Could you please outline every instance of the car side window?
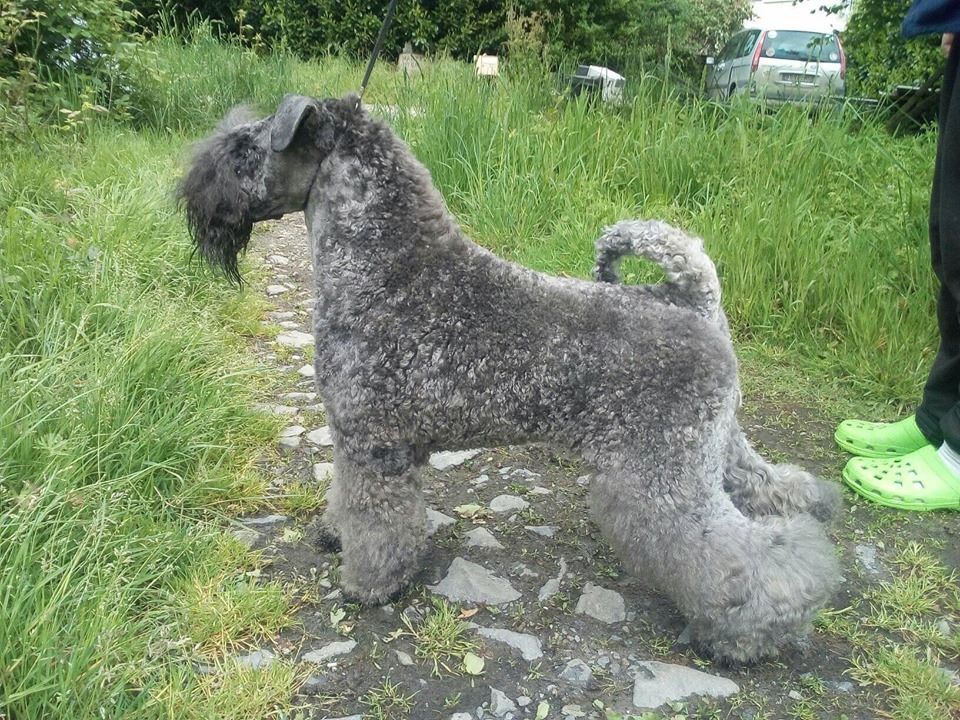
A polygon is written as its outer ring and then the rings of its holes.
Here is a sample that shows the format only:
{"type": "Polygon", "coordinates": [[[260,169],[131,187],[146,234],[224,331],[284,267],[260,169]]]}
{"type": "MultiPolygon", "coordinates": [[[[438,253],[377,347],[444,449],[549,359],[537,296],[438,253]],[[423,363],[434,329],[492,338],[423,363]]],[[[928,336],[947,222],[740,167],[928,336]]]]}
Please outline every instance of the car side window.
{"type": "Polygon", "coordinates": [[[760,33],[758,30],[753,30],[745,33],[738,48],[736,57],[743,57],[750,55],[755,45],[760,33]]]}
{"type": "Polygon", "coordinates": [[[736,52],[743,39],[742,33],[733,36],[724,46],[718,56],[718,60],[722,62],[736,57],[736,52]]]}

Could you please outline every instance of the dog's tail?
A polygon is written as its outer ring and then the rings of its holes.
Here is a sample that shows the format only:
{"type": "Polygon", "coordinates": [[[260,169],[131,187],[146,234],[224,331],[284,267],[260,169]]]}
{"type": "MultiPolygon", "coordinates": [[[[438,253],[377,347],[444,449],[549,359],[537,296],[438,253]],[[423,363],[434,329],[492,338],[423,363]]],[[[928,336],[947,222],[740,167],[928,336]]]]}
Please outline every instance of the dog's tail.
{"type": "Polygon", "coordinates": [[[661,221],[634,221],[620,222],[607,228],[596,242],[596,264],[592,273],[595,280],[610,283],[618,283],[620,279],[617,271],[619,262],[625,256],[638,256],[648,259],[661,267],[666,277],[667,299],[676,304],[688,307],[710,321],[717,321],[720,315],[720,285],[714,264],[704,251],[702,240],[661,221]]]}

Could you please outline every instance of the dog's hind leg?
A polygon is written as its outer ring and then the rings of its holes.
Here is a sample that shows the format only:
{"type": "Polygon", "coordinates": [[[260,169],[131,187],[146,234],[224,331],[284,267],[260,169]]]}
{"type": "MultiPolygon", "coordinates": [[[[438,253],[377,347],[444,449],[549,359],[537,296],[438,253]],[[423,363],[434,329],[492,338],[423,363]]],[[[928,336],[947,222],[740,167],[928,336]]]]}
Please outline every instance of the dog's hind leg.
{"type": "Polygon", "coordinates": [[[391,467],[386,473],[382,463],[372,464],[358,462],[335,449],[335,466],[334,479],[327,494],[327,505],[323,525],[338,536],[342,547],[341,580],[345,595],[367,604],[382,604],[398,593],[416,573],[426,537],[426,518],[418,471],[414,466],[391,467]]]}
{"type": "Polygon", "coordinates": [[[834,519],[840,505],[840,493],[837,485],[822,480],[795,465],[767,463],[750,445],[735,419],[731,425],[723,476],[724,488],[735,505],[744,513],[751,516],[776,515],[788,516],[808,512],[823,523],[834,519]]]}
{"type": "Polygon", "coordinates": [[[778,652],[780,647],[805,635],[816,612],[829,600],[837,579],[836,557],[820,525],[807,515],[750,519],[740,513],[720,486],[720,458],[698,453],[689,453],[684,464],[664,453],[658,457],[636,452],[626,467],[602,471],[592,484],[591,506],[597,523],[629,569],[639,577],[650,577],[661,591],[671,597],[689,621],[693,640],[720,660],[747,663],[778,652]]]}

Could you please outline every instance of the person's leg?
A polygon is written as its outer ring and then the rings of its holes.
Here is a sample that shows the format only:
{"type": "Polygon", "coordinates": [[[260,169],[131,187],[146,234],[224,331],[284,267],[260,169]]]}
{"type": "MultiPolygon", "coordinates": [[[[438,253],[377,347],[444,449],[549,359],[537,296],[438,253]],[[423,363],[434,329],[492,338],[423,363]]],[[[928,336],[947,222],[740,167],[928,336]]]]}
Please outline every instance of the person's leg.
{"type": "Polygon", "coordinates": [[[933,444],[938,444],[948,435],[954,449],[960,450],[960,335],[960,200],[960,97],[955,97],[954,89],[957,79],[960,50],[960,46],[953,49],[947,63],[941,95],[939,136],[930,206],[930,238],[933,269],[941,285],[937,306],[940,346],[926,383],[922,402],[916,413],[917,425],[933,444]]]}
{"type": "Polygon", "coordinates": [[[931,201],[930,234],[933,267],[941,286],[937,309],[941,343],[924,391],[923,401],[916,414],[916,424],[931,443],[899,457],[880,459],[856,457],[849,461],[843,472],[844,481],[861,495],[881,504],[908,510],[960,509],[960,164],[960,96],[955,94],[957,77],[960,72],[960,45],[953,48],[947,63],[941,99],[939,136],[931,201]]]}
{"type": "Polygon", "coordinates": [[[960,96],[954,97],[960,51],[959,46],[954,48],[947,62],[941,96],[939,123],[939,135],[930,205],[929,227],[932,267],[941,285],[937,306],[940,346],[926,383],[922,402],[915,415],[895,423],[878,423],[853,420],[845,421],[837,428],[835,439],[840,447],[858,456],[872,458],[900,457],[931,444],[938,447],[947,434],[954,449],[960,450],[960,185],[960,96]]]}
{"type": "Polygon", "coordinates": [[[960,451],[960,203],[960,98],[954,91],[960,67],[960,45],[952,49],[946,68],[941,99],[939,137],[931,202],[930,225],[931,246],[934,270],[941,284],[937,310],[941,344],[926,386],[922,403],[917,412],[917,422],[921,429],[933,442],[944,440],[956,451],[960,451]]]}

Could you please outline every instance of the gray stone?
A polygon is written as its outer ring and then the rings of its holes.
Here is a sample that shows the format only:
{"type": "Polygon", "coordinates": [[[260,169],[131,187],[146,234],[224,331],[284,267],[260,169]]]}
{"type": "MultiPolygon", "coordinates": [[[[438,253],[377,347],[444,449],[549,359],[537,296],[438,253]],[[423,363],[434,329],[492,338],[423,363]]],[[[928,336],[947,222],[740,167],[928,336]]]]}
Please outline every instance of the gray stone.
{"type": "Polygon", "coordinates": [[[479,527],[470,531],[465,534],[466,542],[467,546],[491,549],[502,549],[503,545],[496,539],[490,531],[485,528],[479,527]]]}
{"type": "Polygon", "coordinates": [[[426,508],[427,535],[431,536],[442,528],[453,524],[457,521],[453,518],[431,508],[426,508]]]}
{"type": "Polygon", "coordinates": [[[285,285],[279,284],[273,284],[267,286],[265,290],[268,297],[274,297],[280,295],[284,293],[289,292],[290,288],[286,287],[285,285]]]}
{"type": "Polygon", "coordinates": [[[591,668],[582,660],[578,659],[574,659],[567,662],[559,674],[560,679],[565,681],[572,686],[583,689],[589,688],[593,681],[593,674],[591,668]]]}
{"type": "Polygon", "coordinates": [[[431,591],[454,601],[498,605],[512,602],[520,597],[520,593],[506,580],[496,576],[481,566],[459,557],[453,560],[446,576],[437,585],[428,586],[431,591]]]}
{"type": "Polygon", "coordinates": [[[288,320],[292,319],[296,317],[296,312],[292,311],[272,311],[267,313],[267,317],[273,320],[279,321],[284,320],[288,320]]]}
{"type": "Polygon", "coordinates": [[[581,475],[576,479],[576,483],[581,486],[585,486],[589,485],[591,479],[591,475],[581,475]]]}
{"type": "Polygon", "coordinates": [[[294,425],[283,428],[280,432],[279,435],[280,438],[298,437],[304,433],[306,429],[300,425],[294,425]]]}
{"type": "Polygon", "coordinates": [[[289,330],[294,330],[299,328],[299,322],[292,320],[284,320],[279,322],[280,327],[289,330]]]}
{"type": "Polygon", "coordinates": [[[302,693],[313,694],[318,692],[324,685],[328,684],[328,679],[326,678],[315,675],[310,675],[305,679],[300,687],[300,692],[302,693]]]}
{"type": "Polygon", "coordinates": [[[848,693],[853,692],[854,686],[852,682],[846,681],[840,681],[835,683],[835,687],[839,692],[848,693]]]}
{"type": "Polygon", "coordinates": [[[489,503],[490,510],[496,513],[500,513],[520,511],[529,507],[529,503],[518,496],[506,494],[503,494],[496,497],[489,503]]]}
{"type": "Polygon", "coordinates": [[[586,712],[583,711],[580,705],[574,704],[566,705],[561,708],[561,713],[564,717],[564,720],[577,720],[580,718],[586,717],[586,712]]]}
{"type": "Polygon", "coordinates": [[[937,621],[935,625],[937,630],[939,634],[946,638],[951,637],[952,629],[950,623],[946,619],[942,618],[937,621]]]}
{"type": "Polygon", "coordinates": [[[355,714],[355,715],[339,717],[337,718],[327,717],[323,720],[364,720],[364,716],[360,714],[355,714]]]}
{"type": "Polygon", "coordinates": [[[298,374],[306,378],[315,378],[315,367],[311,364],[307,364],[298,369],[298,374]]]}
{"type": "Polygon", "coordinates": [[[322,446],[332,446],[333,442],[331,434],[328,426],[323,426],[306,434],[306,437],[308,441],[315,445],[322,446]]]}
{"type": "Polygon", "coordinates": [[[485,638],[503,643],[519,651],[524,660],[529,661],[541,658],[543,654],[540,640],[535,636],[498,628],[487,628],[477,627],[478,634],[485,638]]]}
{"type": "Polygon", "coordinates": [[[490,479],[488,474],[482,474],[470,482],[471,484],[477,487],[481,487],[489,482],[490,479]]]}
{"type": "Polygon", "coordinates": [[[279,416],[290,416],[295,415],[300,410],[297,407],[279,404],[258,404],[254,406],[256,410],[263,413],[279,416]]]}
{"type": "Polygon", "coordinates": [[[413,666],[414,662],[413,658],[407,653],[399,650],[394,650],[398,661],[402,666],[413,666]]]}
{"type": "Polygon", "coordinates": [[[320,649],[309,652],[303,655],[301,661],[321,664],[333,658],[342,656],[351,652],[356,648],[357,642],[353,640],[346,640],[348,641],[334,642],[329,644],[320,649]]]}
{"type": "Polygon", "coordinates": [[[274,653],[267,649],[260,649],[241,656],[237,656],[237,662],[242,666],[254,669],[264,669],[270,666],[274,661],[276,657],[274,653]]]}
{"type": "Polygon", "coordinates": [[[531,494],[543,496],[552,494],[552,490],[548,488],[540,486],[534,486],[530,491],[531,494]]]}
{"type": "Polygon", "coordinates": [[[254,547],[259,542],[262,537],[260,533],[250,528],[244,527],[231,529],[231,534],[236,540],[249,549],[254,547]]]}
{"type": "Polygon", "coordinates": [[[288,330],[278,334],[276,338],[276,342],[284,347],[299,348],[304,348],[314,345],[314,340],[313,335],[297,330],[288,330]]]}
{"type": "Polygon", "coordinates": [[[559,573],[557,577],[546,582],[540,589],[538,596],[538,601],[542,603],[559,592],[561,583],[567,571],[567,567],[565,559],[561,557],[559,561],[559,573]]]}
{"type": "Polygon", "coordinates": [[[558,593],[560,589],[560,579],[556,578],[552,578],[545,583],[540,589],[538,593],[538,601],[541,603],[558,593]]]}
{"type": "Polygon", "coordinates": [[[877,549],[874,545],[858,544],[854,548],[855,556],[868,575],[877,576],[883,574],[883,569],[877,557],[877,549]]]}
{"type": "Polygon", "coordinates": [[[788,697],[796,701],[799,701],[803,699],[803,694],[796,690],[790,690],[788,693],[788,697]]]}
{"type": "Polygon", "coordinates": [[[640,709],[654,709],[666,703],[680,701],[695,695],[703,697],[724,698],[739,692],[739,686],[729,679],[705,673],[686,667],[653,661],[643,661],[638,664],[638,670],[635,676],[633,692],[633,705],[640,709]]]}
{"type": "Polygon", "coordinates": [[[532,703],[532,698],[525,696],[520,696],[516,698],[516,703],[518,707],[522,708],[526,707],[532,703]]]}
{"type": "Polygon", "coordinates": [[[498,689],[491,688],[491,698],[489,708],[495,717],[501,718],[505,717],[508,713],[516,712],[517,708],[513,701],[504,693],[498,689]]]}
{"type": "Polygon", "coordinates": [[[430,465],[434,468],[441,471],[461,464],[481,453],[482,449],[472,449],[474,450],[456,451],[444,451],[431,454],[429,461],[430,465]]]}
{"type": "Polygon", "coordinates": [[[276,514],[272,514],[264,516],[248,518],[242,518],[238,519],[245,525],[250,526],[264,526],[286,521],[288,517],[284,515],[276,514]]]}
{"type": "Polygon", "coordinates": [[[271,254],[266,257],[266,261],[274,265],[278,265],[285,266],[289,264],[290,260],[286,257],[282,255],[278,254],[271,254]]]}
{"type": "Polygon", "coordinates": [[[313,476],[316,482],[322,482],[333,479],[334,467],[334,463],[325,462],[320,463],[315,463],[313,466],[313,476]]]}
{"type": "Polygon", "coordinates": [[[625,604],[621,594],[587,582],[575,609],[576,613],[590,616],[609,624],[626,620],[625,604]]]}
{"type": "Polygon", "coordinates": [[[299,436],[280,437],[277,444],[280,450],[285,453],[292,452],[299,448],[301,441],[299,436]]]}
{"type": "Polygon", "coordinates": [[[285,393],[282,397],[282,399],[294,402],[312,402],[316,399],[317,395],[315,392],[302,392],[296,391],[285,393]]]}
{"type": "Polygon", "coordinates": [[[554,537],[559,528],[555,526],[525,526],[525,529],[533,533],[541,536],[550,538],[554,537]]]}
{"type": "Polygon", "coordinates": [[[473,720],[473,717],[468,713],[458,712],[450,716],[449,720],[473,720]]]}

